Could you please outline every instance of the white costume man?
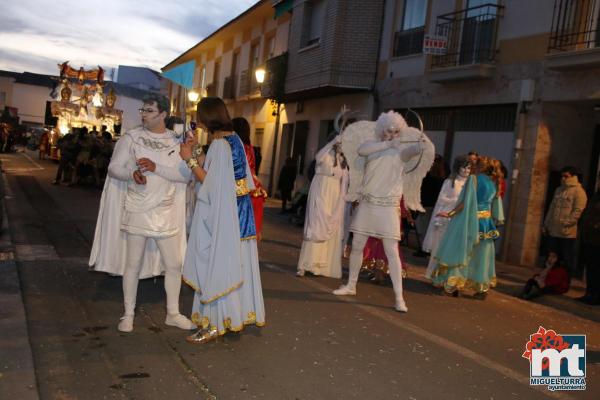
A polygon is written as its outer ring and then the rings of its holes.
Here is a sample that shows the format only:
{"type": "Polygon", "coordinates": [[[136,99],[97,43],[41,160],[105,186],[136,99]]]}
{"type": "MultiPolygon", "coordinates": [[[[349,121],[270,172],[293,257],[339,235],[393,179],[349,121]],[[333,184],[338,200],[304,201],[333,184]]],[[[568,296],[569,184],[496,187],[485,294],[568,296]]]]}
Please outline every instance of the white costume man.
{"type": "Polygon", "coordinates": [[[180,141],[173,131],[166,129],[165,120],[169,107],[168,100],[159,95],[151,95],[144,99],[141,112],[142,126],[129,131],[118,141],[108,168],[108,175],[102,196],[92,251],[89,264],[97,270],[123,276],[124,314],[117,328],[123,332],[132,332],[139,279],[165,274],[164,282],[167,301],[166,324],[184,329],[192,329],[196,326],[187,318],[179,313],[179,299],[183,259],[186,247],[185,222],[185,190],[191,174],[179,154],[180,141]]]}
{"type": "Polygon", "coordinates": [[[381,114],[375,125],[375,139],[366,141],[358,149],[358,155],[367,158],[360,193],[360,201],[350,225],[350,231],[353,232],[352,249],[350,256],[350,269],[348,283],[333,291],[334,295],[355,295],[357,282],[362,262],[364,247],[370,235],[382,239],[384,249],[389,265],[389,271],[395,294],[395,310],[407,313],[407,307],[403,298],[402,279],[401,273],[402,269],[398,246],[401,237],[399,211],[400,204],[403,194],[403,183],[406,164],[414,157],[422,153],[425,140],[407,145],[401,131],[409,128],[402,116],[393,112],[381,114]]]}

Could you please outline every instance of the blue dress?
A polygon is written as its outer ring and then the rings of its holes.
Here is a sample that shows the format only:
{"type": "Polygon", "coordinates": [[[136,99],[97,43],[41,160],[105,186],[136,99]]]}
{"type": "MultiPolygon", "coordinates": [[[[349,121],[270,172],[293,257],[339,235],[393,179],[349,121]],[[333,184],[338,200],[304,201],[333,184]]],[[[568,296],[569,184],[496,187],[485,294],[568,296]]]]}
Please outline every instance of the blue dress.
{"type": "Polygon", "coordinates": [[[254,187],[247,163],[243,144],[237,135],[230,135],[213,141],[207,154],[204,166],[207,172],[206,178],[198,190],[197,201],[192,222],[183,272],[184,281],[195,290],[191,319],[200,328],[216,330],[220,336],[228,331],[241,331],[245,325],[254,324],[261,326],[265,324],[265,314],[260,275],[256,239],[256,230],[252,205],[249,193],[254,187]]]}
{"type": "Polygon", "coordinates": [[[497,195],[496,185],[486,174],[469,177],[460,195],[458,203],[463,205],[463,209],[453,217],[434,257],[438,264],[432,275],[433,285],[443,287],[448,292],[465,289],[472,289],[479,293],[485,292],[496,285],[495,264],[495,247],[494,242],[499,236],[494,220],[501,222],[504,220],[501,200],[497,195]]]}

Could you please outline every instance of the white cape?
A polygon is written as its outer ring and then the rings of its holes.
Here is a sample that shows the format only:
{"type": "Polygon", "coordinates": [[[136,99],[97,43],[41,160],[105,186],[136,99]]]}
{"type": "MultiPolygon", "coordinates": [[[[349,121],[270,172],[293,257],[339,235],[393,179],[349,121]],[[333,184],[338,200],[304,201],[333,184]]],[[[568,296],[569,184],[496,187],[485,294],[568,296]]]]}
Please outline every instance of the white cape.
{"type": "MultiPolygon", "coordinates": [[[[127,233],[120,229],[127,190],[127,182],[112,178],[107,176],[102,194],[93,243],[89,261],[89,266],[95,270],[115,275],[123,275],[125,268],[127,249],[127,233]]],[[[165,271],[157,245],[153,239],[149,239],[147,242],[139,278],[142,279],[160,275],[165,271]]],[[[180,228],[178,234],[182,260],[186,250],[185,217],[185,195],[186,185],[182,183],[174,183],[176,187],[175,200],[176,213],[180,228]]]]}

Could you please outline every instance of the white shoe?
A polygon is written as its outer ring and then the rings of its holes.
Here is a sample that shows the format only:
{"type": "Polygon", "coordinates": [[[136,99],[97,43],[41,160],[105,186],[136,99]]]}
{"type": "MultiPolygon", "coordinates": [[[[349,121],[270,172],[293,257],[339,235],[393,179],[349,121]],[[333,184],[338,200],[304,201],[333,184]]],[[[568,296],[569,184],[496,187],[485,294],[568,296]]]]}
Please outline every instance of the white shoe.
{"type": "Polygon", "coordinates": [[[332,292],[335,295],[341,296],[346,295],[356,295],[356,289],[355,287],[351,287],[348,285],[343,285],[337,289],[332,292]]]}
{"type": "Polygon", "coordinates": [[[401,301],[397,301],[395,305],[395,310],[399,312],[406,313],[407,313],[408,309],[404,300],[399,300],[401,301]]]}
{"type": "Polygon", "coordinates": [[[118,330],[122,332],[126,332],[127,333],[132,332],[133,328],[133,324],[134,316],[132,315],[124,315],[123,318],[122,316],[118,325],[118,330]]]}
{"type": "Polygon", "coordinates": [[[299,269],[298,271],[297,269],[296,276],[301,277],[305,276],[305,271],[301,269],[299,269]]]}
{"type": "Polygon", "coordinates": [[[167,314],[165,321],[165,325],[174,326],[184,330],[190,330],[197,329],[197,327],[191,320],[179,313],[177,314],[167,314]]]}

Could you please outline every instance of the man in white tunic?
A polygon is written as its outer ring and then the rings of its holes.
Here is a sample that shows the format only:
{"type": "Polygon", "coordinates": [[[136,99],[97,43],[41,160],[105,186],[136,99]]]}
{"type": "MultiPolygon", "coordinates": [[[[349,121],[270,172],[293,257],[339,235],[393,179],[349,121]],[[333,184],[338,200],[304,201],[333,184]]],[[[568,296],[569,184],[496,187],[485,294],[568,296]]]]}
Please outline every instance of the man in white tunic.
{"type": "Polygon", "coordinates": [[[406,145],[401,137],[401,130],[407,128],[407,124],[399,114],[391,112],[380,115],[375,127],[376,140],[367,141],[358,148],[358,155],[367,159],[362,184],[361,199],[349,229],[353,234],[348,283],[333,291],[334,295],[355,295],[357,282],[362,262],[363,250],[369,236],[381,238],[389,265],[389,271],[395,294],[395,310],[407,313],[407,307],[403,298],[401,267],[398,244],[401,239],[399,209],[403,191],[403,178],[406,163],[422,151],[421,143],[406,145]]]}
{"type": "Polygon", "coordinates": [[[185,187],[190,178],[189,170],[179,155],[179,140],[173,131],[166,129],[165,122],[169,108],[168,100],[159,95],[151,95],[144,99],[141,112],[142,126],[129,131],[118,141],[108,169],[108,178],[104,187],[92,250],[89,263],[95,270],[123,276],[124,314],[117,328],[123,332],[132,332],[139,279],[165,274],[164,282],[167,301],[166,324],[184,329],[192,329],[196,326],[178,311],[183,258],[186,244],[185,225],[185,187]]]}

